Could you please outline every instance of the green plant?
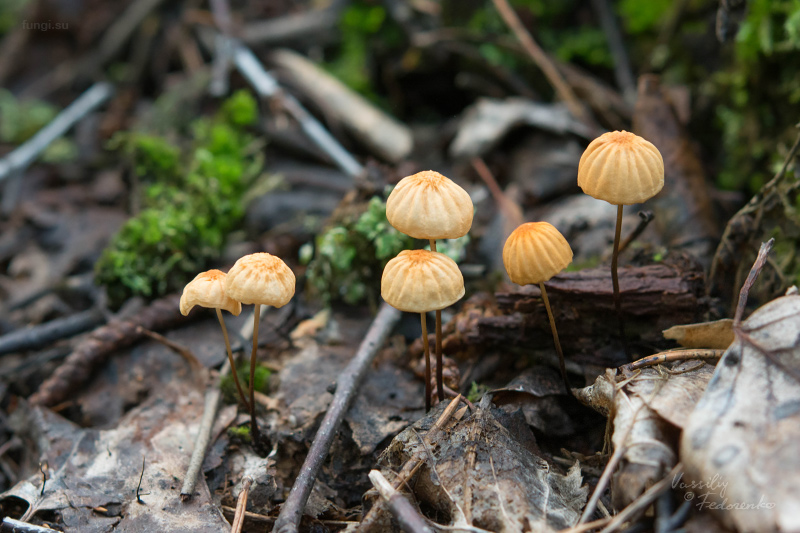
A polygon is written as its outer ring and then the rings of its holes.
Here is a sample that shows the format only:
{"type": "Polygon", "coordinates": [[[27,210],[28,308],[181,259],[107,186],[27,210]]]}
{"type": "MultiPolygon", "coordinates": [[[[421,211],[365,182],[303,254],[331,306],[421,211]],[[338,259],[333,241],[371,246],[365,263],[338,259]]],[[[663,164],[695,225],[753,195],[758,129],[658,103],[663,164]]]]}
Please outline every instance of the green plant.
{"type": "Polygon", "coordinates": [[[485,393],[486,393],[491,389],[487,386],[478,383],[473,381],[471,385],[470,389],[467,395],[467,398],[470,402],[475,403],[479,402],[485,393]]]}
{"type": "Polygon", "coordinates": [[[162,137],[132,132],[116,135],[109,145],[127,155],[134,171],[143,184],[141,202],[144,209],[124,225],[103,253],[95,266],[97,282],[106,287],[112,305],[118,305],[131,296],[156,297],[181,288],[221,252],[228,234],[239,224],[244,212],[242,200],[249,184],[261,171],[263,160],[251,149],[254,139],[244,126],[255,121],[248,110],[255,107],[255,100],[247,92],[238,92],[222,105],[222,111],[212,118],[202,118],[191,124],[192,139],[182,148],[162,137]]]}
{"type": "Polygon", "coordinates": [[[387,221],[385,202],[374,196],[369,202],[366,210],[358,218],[332,227],[317,237],[313,252],[310,244],[301,249],[301,261],[308,263],[307,278],[312,289],[327,303],[336,300],[355,305],[367,298],[375,300],[382,270],[388,260],[413,245],[413,239],[395,230],[387,221]]]}

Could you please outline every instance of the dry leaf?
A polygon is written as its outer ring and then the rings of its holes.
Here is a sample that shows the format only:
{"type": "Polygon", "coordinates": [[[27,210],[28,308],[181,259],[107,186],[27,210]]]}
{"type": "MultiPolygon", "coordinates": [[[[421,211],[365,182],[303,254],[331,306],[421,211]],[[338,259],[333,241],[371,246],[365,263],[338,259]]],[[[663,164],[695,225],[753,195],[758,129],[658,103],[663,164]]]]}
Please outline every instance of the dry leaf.
{"type": "Polygon", "coordinates": [[[664,338],[674,340],[683,347],[690,348],[698,348],[717,349],[724,350],[728,348],[734,340],[734,335],[732,327],[733,322],[730,318],[716,321],[674,326],[663,331],[664,338]]]}
{"type": "Polygon", "coordinates": [[[742,531],[756,532],[800,530],[800,384],[796,377],[800,372],[800,296],[784,296],[758,309],[741,327],[742,333],[722,358],[702,398],[689,418],[681,440],[681,459],[685,466],[685,476],[673,483],[684,490],[698,510],[712,510],[729,527],[742,531]]]}

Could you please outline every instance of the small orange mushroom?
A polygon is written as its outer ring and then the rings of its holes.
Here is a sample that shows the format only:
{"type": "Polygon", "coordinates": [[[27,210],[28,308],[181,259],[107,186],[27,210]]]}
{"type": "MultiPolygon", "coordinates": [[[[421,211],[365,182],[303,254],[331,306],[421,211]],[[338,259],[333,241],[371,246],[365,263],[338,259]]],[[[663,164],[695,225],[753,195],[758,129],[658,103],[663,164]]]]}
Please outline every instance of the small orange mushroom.
{"type": "Polygon", "coordinates": [[[224,291],[226,274],[219,270],[213,269],[199,274],[189,283],[185,287],[180,299],[180,312],[185,316],[197,305],[202,307],[215,309],[224,337],[228,357],[239,397],[245,407],[249,410],[249,404],[244,394],[237,374],[227,330],[221,311],[225,310],[237,317],[241,312],[241,303],[226,295],[224,291]]]}
{"type": "Polygon", "coordinates": [[[258,340],[258,327],[260,320],[260,305],[268,305],[279,308],[287,304],[294,295],[296,279],[291,269],[279,258],[267,253],[254,253],[240,258],[229,271],[225,283],[225,291],[228,296],[244,304],[255,304],[253,340],[250,364],[249,398],[251,421],[251,436],[255,447],[260,446],[260,437],[255,412],[255,395],[254,386],[258,340]]]}
{"type": "Polygon", "coordinates": [[[566,372],[565,361],[544,283],[563,270],[572,261],[573,253],[567,241],[555,227],[546,222],[529,222],[521,225],[513,231],[506,241],[503,250],[503,262],[511,281],[519,285],[538,284],[548,316],[555,346],[559,359],[560,372],[568,393],[571,391],[566,372]]]}
{"type": "Polygon", "coordinates": [[[425,385],[426,396],[425,401],[426,412],[431,408],[431,377],[430,352],[426,321],[426,312],[440,310],[451,305],[461,299],[465,293],[463,277],[456,263],[444,254],[425,250],[405,250],[388,262],[383,272],[381,282],[381,294],[386,302],[401,311],[420,313],[426,366],[425,385]]]}
{"type": "Polygon", "coordinates": [[[623,210],[623,206],[644,202],[657,194],[664,186],[664,165],[662,156],[654,145],[641,137],[627,131],[615,131],[603,134],[591,142],[580,159],[578,173],[578,184],[586,194],[618,206],[611,270],[615,307],[618,318],[620,335],[627,352],[627,347],[621,310],[618,275],[618,254],[623,210]]]}
{"type": "MultiPolygon", "coordinates": [[[[431,251],[437,252],[436,239],[454,239],[466,235],[471,228],[474,211],[472,200],[467,192],[453,181],[436,171],[428,170],[403,178],[395,187],[387,200],[386,207],[386,218],[395,229],[414,238],[429,240],[431,251]]],[[[438,399],[444,401],[441,310],[437,310],[435,315],[436,353],[437,361],[436,376],[438,399]]]]}

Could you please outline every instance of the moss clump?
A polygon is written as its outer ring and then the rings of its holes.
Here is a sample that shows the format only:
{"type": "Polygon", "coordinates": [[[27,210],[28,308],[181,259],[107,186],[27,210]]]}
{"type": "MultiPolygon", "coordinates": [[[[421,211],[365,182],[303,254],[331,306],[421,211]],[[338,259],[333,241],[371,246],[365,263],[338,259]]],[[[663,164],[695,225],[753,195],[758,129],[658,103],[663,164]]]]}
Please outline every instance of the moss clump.
{"type": "MultiPolygon", "coordinates": [[[[238,403],[238,394],[232,374],[228,374],[220,380],[220,388],[226,403],[238,403]]],[[[272,373],[270,369],[262,365],[258,365],[256,369],[254,382],[256,391],[267,394],[269,393],[269,379],[272,373]]],[[[249,361],[243,361],[238,367],[237,372],[245,392],[247,394],[249,383],[249,361]]]]}
{"type": "Polygon", "coordinates": [[[467,399],[471,402],[476,403],[480,401],[484,394],[490,390],[489,386],[479,384],[476,382],[472,382],[470,389],[467,395],[467,399]]]}
{"type": "Polygon", "coordinates": [[[358,304],[364,300],[377,301],[380,278],[385,263],[401,251],[412,247],[413,239],[399,232],[387,222],[385,202],[376,196],[369,201],[366,211],[356,219],[334,226],[318,236],[313,247],[310,243],[301,249],[301,261],[308,263],[307,279],[311,288],[327,303],[340,300],[352,305],[358,304]]]}
{"type": "Polygon", "coordinates": [[[251,441],[250,431],[249,427],[245,426],[238,426],[234,427],[228,427],[227,432],[228,436],[233,440],[237,440],[244,443],[249,444],[251,441]]]}
{"type": "Polygon", "coordinates": [[[228,234],[237,227],[244,214],[243,196],[252,180],[261,172],[263,161],[252,149],[255,139],[245,128],[257,119],[255,99],[246,92],[240,91],[226,101],[216,117],[196,120],[191,126],[192,138],[184,148],[161,137],[138,133],[123,133],[112,139],[111,145],[127,155],[136,174],[144,185],[141,201],[142,211],[127,222],[104,251],[95,268],[97,281],[106,287],[112,305],[119,305],[131,296],[156,297],[179,289],[220,254],[228,234]]]}

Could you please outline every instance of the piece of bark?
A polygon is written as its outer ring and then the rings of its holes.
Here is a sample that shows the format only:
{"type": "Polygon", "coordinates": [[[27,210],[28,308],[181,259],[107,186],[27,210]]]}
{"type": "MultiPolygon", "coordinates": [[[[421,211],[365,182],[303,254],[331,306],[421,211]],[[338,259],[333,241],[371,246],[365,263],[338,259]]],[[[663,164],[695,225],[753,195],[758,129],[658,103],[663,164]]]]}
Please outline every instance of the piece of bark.
{"type": "Polygon", "coordinates": [[[688,251],[698,259],[705,268],[709,267],[721,231],[711,201],[710,190],[701,161],[693,147],[687,131],[681,123],[665,88],[661,86],[660,79],[654,75],[645,75],[639,79],[638,94],[633,121],[633,131],[651,142],[659,149],[664,161],[665,174],[664,187],[656,197],[648,202],[655,210],[655,226],[670,248],[688,251]]]}
{"type": "MultiPolygon", "coordinates": [[[[702,268],[684,255],[674,261],[652,265],[623,267],[619,271],[621,302],[629,338],[656,344],[663,342],[660,331],[676,324],[700,322],[708,305],[703,297],[704,283],[702,268]]],[[[545,283],[565,353],[593,353],[617,330],[610,271],[607,266],[575,272],[562,272],[545,283]]],[[[549,323],[539,288],[535,286],[526,286],[495,294],[498,306],[505,314],[500,316],[479,318],[476,327],[467,336],[471,343],[481,343],[528,346],[551,346],[552,340],[549,323]]]]}
{"type": "Polygon", "coordinates": [[[188,320],[179,313],[179,295],[171,295],[155,301],[128,319],[122,320],[114,320],[94,331],[86,340],[82,341],[57,369],[52,376],[43,382],[39,389],[29,400],[32,405],[52,406],[65,400],[71,392],[86,383],[94,370],[116,351],[134,343],[145,336],[140,328],[147,330],[163,330],[188,320]]]}

